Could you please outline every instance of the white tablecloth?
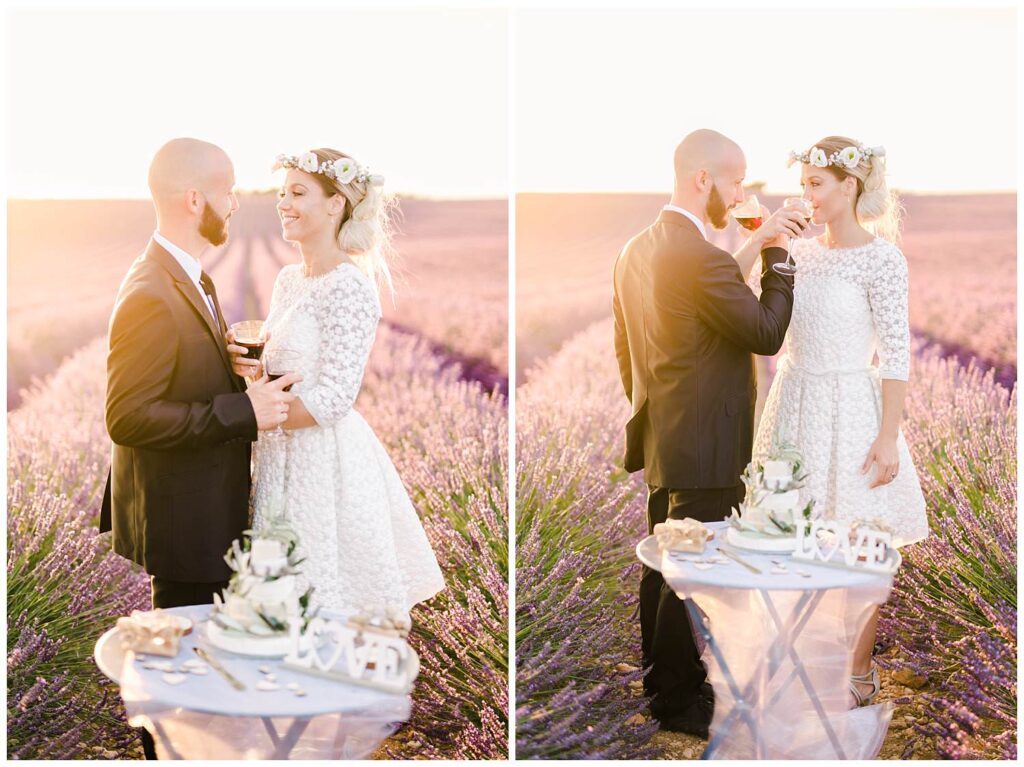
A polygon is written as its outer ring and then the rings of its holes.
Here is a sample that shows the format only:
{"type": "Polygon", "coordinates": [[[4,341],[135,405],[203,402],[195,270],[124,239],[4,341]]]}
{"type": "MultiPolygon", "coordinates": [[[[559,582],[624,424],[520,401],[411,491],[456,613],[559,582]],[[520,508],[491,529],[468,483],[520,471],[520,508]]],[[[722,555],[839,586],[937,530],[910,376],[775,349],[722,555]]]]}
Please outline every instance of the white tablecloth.
{"type": "Polygon", "coordinates": [[[154,734],[159,758],[216,759],[365,759],[411,714],[411,696],[391,694],[280,668],[280,659],[250,659],[213,648],[204,640],[205,622],[211,606],[192,606],[168,610],[192,619],[196,628],[182,640],[177,657],[146,656],[153,661],[169,660],[177,667],[198,657],[192,649],[199,643],[247,687],[244,691],[236,690],[212,668],[203,676],[188,674],[183,684],[169,685],[162,680],[164,671],[145,668],[132,652],[122,652],[115,629],[106,633],[97,645],[96,660],[102,672],[119,683],[130,725],[149,729],[154,734]],[[257,691],[256,684],[265,677],[258,667],[269,666],[280,688],[274,691],[257,691]],[[301,698],[286,688],[289,682],[298,683],[307,694],[301,698]]]}
{"type": "Polygon", "coordinates": [[[836,759],[839,752],[847,759],[872,759],[880,750],[893,709],[889,702],[851,710],[849,682],[854,644],[872,610],[887,600],[892,584],[892,576],[852,571],[791,560],[790,556],[733,550],[763,572],[757,575],[733,561],[697,568],[697,560],[714,557],[725,535],[726,523],[715,523],[716,536],[702,555],[660,552],[655,538],[650,536],[636,547],[640,560],[659,571],[680,598],[692,599],[704,616],[712,641],[702,654],[716,698],[708,752],[713,759],[836,759]],[[773,560],[783,562],[786,574],[772,574],[773,560]],[[809,579],[796,574],[797,568],[812,573],[809,579]]]}

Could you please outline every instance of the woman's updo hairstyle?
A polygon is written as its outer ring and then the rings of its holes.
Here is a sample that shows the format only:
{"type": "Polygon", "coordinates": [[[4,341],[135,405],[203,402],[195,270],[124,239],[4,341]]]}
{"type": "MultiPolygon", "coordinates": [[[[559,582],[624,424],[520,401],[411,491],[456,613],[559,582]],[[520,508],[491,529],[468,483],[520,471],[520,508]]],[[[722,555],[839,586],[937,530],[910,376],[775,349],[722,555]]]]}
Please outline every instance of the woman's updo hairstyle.
{"type": "MultiPolygon", "coordinates": [[[[336,231],[340,247],[367,276],[380,288],[387,286],[393,297],[394,291],[391,270],[396,255],[391,245],[393,226],[393,215],[398,206],[392,197],[384,192],[382,177],[373,175],[356,177],[347,183],[341,183],[320,172],[311,175],[328,197],[339,194],[347,201],[336,231]]],[[[311,150],[321,163],[353,158],[329,147],[311,150]]]]}
{"type": "MultiPolygon", "coordinates": [[[[889,188],[886,179],[886,165],[884,154],[872,154],[867,157],[861,156],[860,161],[852,168],[842,164],[830,164],[824,168],[841,182],[851,175],[857,181],[857,193],[855,205],[855,214],[859,223],[878,236],[895,243],[899,239],[903,210],[902,205],[897,194],[889,188]]],[[[831,157],[850,147],[862,147],[860,143],[849,138],[840,136],[829,136],[817,142],[814,146],[823,151],[826,157],[831,157]]]]}

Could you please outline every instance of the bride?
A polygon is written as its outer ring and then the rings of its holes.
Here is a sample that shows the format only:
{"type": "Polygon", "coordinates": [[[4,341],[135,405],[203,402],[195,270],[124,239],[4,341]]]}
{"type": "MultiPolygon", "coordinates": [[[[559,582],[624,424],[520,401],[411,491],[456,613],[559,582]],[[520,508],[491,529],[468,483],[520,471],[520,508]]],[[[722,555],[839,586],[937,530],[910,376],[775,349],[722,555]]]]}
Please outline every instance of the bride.
{"type": "MultiPolygon", "coordinates": [[[[793,314],[786,338],[788,349],[770,388],[754,444],[755,456],[789,442],[803,453],[809,474],[800,501],[816,500],[816,510],[828,519],[870,518],[892,531],[896,547],[920,541],[928,535],[925,502],[910,452],[900,430],[910,366],[907,262],[896,244],[900,208],[885,182],[884,148],[866,148],[846,137],[829,136],[805,152],[791,154],[791,162],[801,161],[801,185],[814,210],[812,222],[826,227],[822,237],[792,241],[792,259],[797,263],[793,314]],[[879,365],[871,365],[877,351],[879,365]]],[[[880,691],[879,676],[871,660],[877,625],[877,610],[873,612],[854,652],[850,691],[857,705],[869,704],[880,691]]]]}
{"type": "MultiPolygon", "coordinates": [[[[267,340],[263,361],[280,348],[299,352],[301,381],[291,389],[297,396],[289,408],[284,435],[266,434],[255,445],[253,489],[254,527],[259,528],[268,518],[283,514],[298,533],[300,554],[305,557],[304,576],[314,588],[313,601],[323,608],[382,615],[407,625],[410,608],[445,588],[442,574],[413,505],[386,451],[354,406],[381,314],[378,290],[392,285],[385,255],[388,249],[387,205],[380,176],[369,174],[351,158],[333,149],[318,149],[298,157],[279,155],[273,169],[287,169],[277,206],[285,240],[298,246],[303,262],[283,267],[277,278],[264,328],[267,340]]],[[[246,349],[231,344],[232,358],[238,375],[254,373],[240,356],[246,349]]]]}

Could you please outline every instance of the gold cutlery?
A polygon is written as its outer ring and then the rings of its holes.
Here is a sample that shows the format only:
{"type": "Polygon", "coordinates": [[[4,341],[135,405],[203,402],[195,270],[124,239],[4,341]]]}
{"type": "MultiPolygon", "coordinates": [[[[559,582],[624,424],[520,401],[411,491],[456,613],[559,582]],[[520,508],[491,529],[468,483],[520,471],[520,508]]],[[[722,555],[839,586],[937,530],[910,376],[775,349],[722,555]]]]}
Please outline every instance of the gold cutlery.
{"type": "Polygon", "coordinates": [[[235,677],[227,671],[225,667],[211,655],[200,647],[193,647],[196,654],[222,676],[237,690],[241,691],[246,689],[245,685],[235,677]]]}

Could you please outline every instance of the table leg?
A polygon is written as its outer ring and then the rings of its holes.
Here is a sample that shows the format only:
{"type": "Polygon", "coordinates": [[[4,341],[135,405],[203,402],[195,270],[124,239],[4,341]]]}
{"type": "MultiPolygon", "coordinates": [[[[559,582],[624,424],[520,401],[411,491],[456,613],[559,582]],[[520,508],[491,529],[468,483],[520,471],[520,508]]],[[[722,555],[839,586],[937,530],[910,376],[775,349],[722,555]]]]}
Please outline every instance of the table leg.
{"type": "MultiPolygon", "coordinates": [[[[762,759],[767,758],[766,749],[761,733],[750,711],[749,699],[758,681],[758,676],[766,661],[763,661],[756,667],[746,689],[741,692],[736,684],[721,652],[704,623],[695,605],[690,611],[692,619],[709,645],[733,694],[736,698],[736,703],[710,741],[701,759],[709,759],[719,747],[732,728],[734,720],[738,717],[743,718],[755,739],[755,758],[762,759]]],[[[808,603],[812,601],[815,606],[822,596],[810,592],[804,592],[785,625],[781,625],[781,621],[775,621],[780,630],[769,647],[765,657],[769,664],[766,682],[771,680],[781,665],[780,648],[785,647],[791,633],[795,636],[801,631],[812,613],[813,609],[801,615],[808,603]]],[[[769,600],[766,593],[762,591],[762,597],[769,600]]]]}
{"type": "MultiPolygon", "coordinates": [[[[846,758],[838,738],[803,665],[802,661],[794,646],[795,640],[807,623],[823,597],[824,592],[816,592],[816,598],[807,603],[805,610],[786,645],[786,653],[793,664],[794,668],[787,680],[776,694],[774,701],[791,682],[795,676],[799,677],[806,691],[814,709],[839,759],[846,758]]],[[[775,625],[781,628],[782,621],[768,593],[763,590],[759,592],[775,625]]],[[[794,615],[804,607],[798,604],[794,611],[794,615]]]]}
{"type": "Polygon", "coordinates": [[[734,679],[716,641],[708,629],[696,604],[691,598],[684,601],[692,622],[712,652],[717,661],[736,700],[736,704],[719,730],[711,740],[702,755],[701,759],[709,759],[717,749],[724,738],[732,728],[732,724],[736,716],[742,717],[758,741],[758,751],[762,750],[757,726],[749,712],[749,707],[746,701],[746,693],[741,693],[738,685],[734,679]]]}
{"type": "Polygon", "coordinates": [[[311,721],[310,717],[295,717],[282,738],[278,733],[270,717],[263,717],[262,722],[272,741],[274,748],[272,759],[288,759],[290,753],[311,721]]]}
{"type": "Polygon", "coordinates": [[[171,740],[167,735],[165,730],[159,722],[155,720],[151,720],[154,735],[156,740],[160,742],[171,759],[180,760],[183,758],[176,750],[173,746],[171,740]]]}

